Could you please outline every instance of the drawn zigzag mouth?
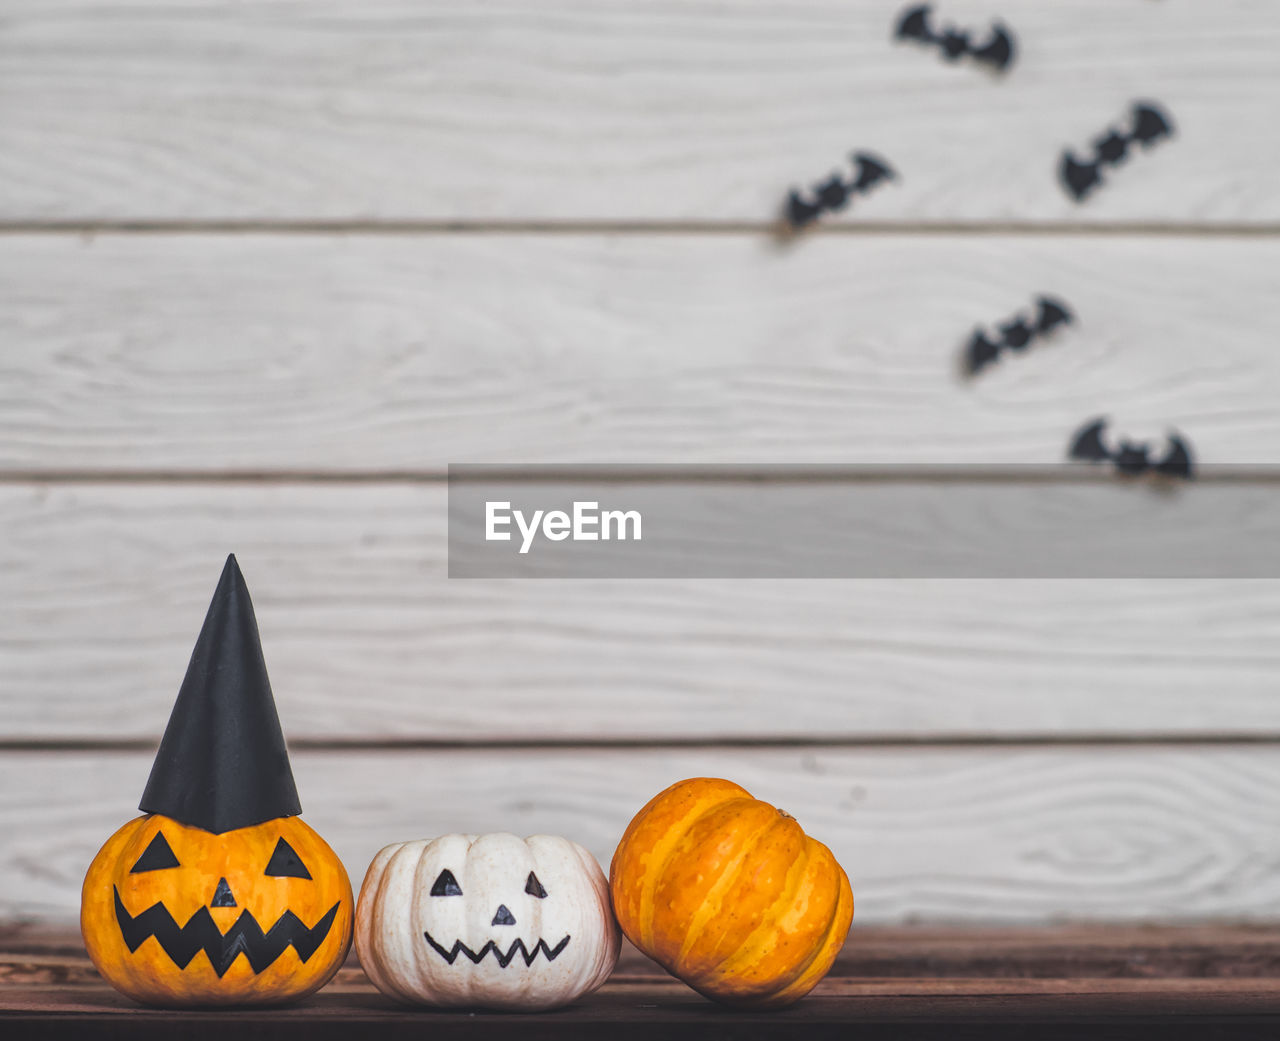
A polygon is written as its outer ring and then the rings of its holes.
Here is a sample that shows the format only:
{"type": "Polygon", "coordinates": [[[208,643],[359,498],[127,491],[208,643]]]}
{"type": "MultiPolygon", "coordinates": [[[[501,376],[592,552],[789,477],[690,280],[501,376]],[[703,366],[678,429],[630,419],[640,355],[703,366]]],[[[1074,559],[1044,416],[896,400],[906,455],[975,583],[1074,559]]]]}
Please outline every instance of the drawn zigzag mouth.
{"type": "Polygon", "coordinates": [[[202,907],[192,915],[185,925],[180,927],[162,902],[157,902],[135,916],[130,915],[122,901],[117,887],[113,887],[116,915],[123,938],[131,953],[136,951],[147,938],[154,937],[165,952],[179,968],[185,968],[200,950],[204,950],[216,974],[221,978],[240,954],[244,954],[254,972],[259,973],[272,964],[290,945],[304,964],[324,941],[335,919],[341,901],[335,903],[314,927],[309,928],[291,911],[285,911],[265,934],[250,911],[245,909],[225,933],[218,929],[208,908],[202,907]]]}
{"type": "Polygon", "coordinates": [[[516,939],[505,953],[490,939],[477,953],[460,940],[455,941],[451,949],[446,948],[435,940],[428,931],[423,933],[428,944],[452,966],[460,954],[465,955],[471,962],[478,964],[488,955],[492,953],[499,966],[505,969],[517,955],[521,955],[527,967],[532,964],[539,952],[543,953],[549,961],[553,961],[568,946],[571,936],[567,935],[553,947],[548,946],[545,940],[539,939],[532,949],[527,948],[522,939],[516,939]]]}

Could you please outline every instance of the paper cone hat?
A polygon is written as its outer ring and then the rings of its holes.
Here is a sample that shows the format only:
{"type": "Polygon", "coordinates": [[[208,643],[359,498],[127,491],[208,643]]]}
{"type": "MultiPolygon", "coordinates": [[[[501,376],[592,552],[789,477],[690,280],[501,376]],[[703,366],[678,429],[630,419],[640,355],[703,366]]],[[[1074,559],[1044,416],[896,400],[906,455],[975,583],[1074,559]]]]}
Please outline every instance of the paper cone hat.
{"type": "Polygon", "coordinates": [[[198,639],[140,803],[141,811],[163,815],[217,834],[272,819],[301,813],[301,809],[267,673],[253,607],[235,556],[227,560],[198,639]]]}

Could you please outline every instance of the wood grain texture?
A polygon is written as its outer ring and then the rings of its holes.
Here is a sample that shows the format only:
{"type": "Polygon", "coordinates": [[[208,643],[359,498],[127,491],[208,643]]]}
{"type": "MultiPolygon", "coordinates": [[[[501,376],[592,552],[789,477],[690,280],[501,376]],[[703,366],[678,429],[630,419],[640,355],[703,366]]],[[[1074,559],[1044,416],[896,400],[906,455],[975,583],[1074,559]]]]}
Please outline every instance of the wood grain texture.
{"type": "MultiPolygon", "coordinates": [[[[1049,4],[1007,0],[998,11],[1017,33],[1021,58],[1004,82],[968,65],[948,66],[932,51],[890,41],[900,0],[819,0],[801,5],[773,0],[724,5],[703,0],[654,6],[634,0],[559,0],[530,7],[500,2],[419,5],[406,0],[258,3],[92,2],[53,8],[36,0],[6,0],[0,53],[0,124],[6,144],[0,170],[0,217],[17,221],[175,219],[770,221],[791,185],[821,178],[856,147],[882,152],[902,172],[902,182],[857,205],[847,221],[1274,222],[1280,219],[1280,137],[1265,132],[1280,96],[1280,20],[1272,6],[1243,0],[1049,4]],[[1054,179],[1063,146],[1086,147],[1138,97],[1157,97],[1175,115],[1179,139],[1135,160],[1085,207],[1070,203],[1054,179]]],[[[991,7],[976,0],[951,0],[937,15],[975,29],[989,23],[991,7]]]]}
{"type": "Polygon", "coordinates": [[[734,1011],[715,1007],[674,981],[637,985],[613,983],[568,1009],[531,1015],[403,1008],[368,990],[346,995],[328,988],[294,1008],[227,1011],[140,1010],[104,986],[68,990],[34,986],[13,992],[14,1007],[0,1011],[0,1025],[20,1037],[45,1041],[115,1039],[125,1035],[137,1041],[168,1041],[177,1034],[192,1041],[220,1041],[230,1033],[254,1041],[344,1041],[356,1033],[390,1041],[417,1041],[426,1031],[441,1041],[507,1038],[514,1029],[527,1041],[561,1041],[566,1037],[607,1035],[620,1041],[647,1041],[657,1035],[668,1041],[780,1041],[800,1034],[815,1041],[860,1041],[891,1037],[897,1041],[1024,1041],[1078,1041],[1082,1034],[1107,1041],[1199,1041],[1208,1035],[1266,1041],[1280,1028],[1280,996],[1272,979],[1217,984],[1211,991],[1184,981],[1138,989],[1076,980],[1008,995],[984,980],[942,984],[916,982],[907,987],[823,984],[794,1008],[772,1013],[734,1011]]]}
{"type": "Polygon", "coordinates": [[[1280,463],[1278,320],[1272,307],[1280,239],[890,236],[826,237],[782,248],[759,236],[108,236],[93,238],[14,236],[0,238],[0,334],[5,407],[0,412],[0,468],[8,470],[438,472],[449,462],[1055,464],[1080,423],[1106,412],[1128,436],[1159,437],[1172,425],[1185,432],[1205,465],[1280,463]],[[958,375],[958,357],[973,328],[1005,320],[1043,292],[1059,295],[1080,318],[1055,341],[1002,361],[969,385],[958,375]]]}
{"type": "Polygon", "coordinates": [[[448,741],[814,739],[863,741],[903,738],[1274,735],[1280,732],[1280,704],[1273,694],[1280,652],[1280,584],[1274,581],[451,581],[445,578],[444,490],[441,486],[161,485],[8,486],[0,490],[0,569],[8,595],[0,599],[0,715],[7,740],[157,739],[165,723],[226,551],[237,552],[255,600],[268,662],[286,732],[292,739],[448,741]]]}
{"type": "Polygon", "coordinates": [[[803,1030],[805,1036],[922,1038],[1001,1037],[1073,1038],[1085,1031],[1091,1036],[1203,1038],[1207,1030],[1241,1038],[1252,1027],[1264,1038],[1280,1024],[1280,985],[1266,968],[1275,965],[1276,929],[1255,927],[934,929],[860,927],[825,979],[800,1005],[778,1013],[735,1012],[708,1004],[624,943],[624,956],[608,983],[598,992],[558,1013],[519,1016],[397,1008],[376,992],[353,960],[316,996],[287,1011],[158,1011],[135,1008],[108,988],[85,956],[77,930],[0,927],[0,1025],[25,1037],[151,1036],[248,1036],[346,1038],[355,1030],[376,1030],[378,1036],[418,1036],[428,1028],[434,1037],[541,1036],[556,1038],[616,1031],[618,1023],[642,1037],[787,1037],[803,1030]],[[1024,972],[1052,968],[1049,978],[1026,978],[1024,972]],[[887,974],[879,951],[896,954],[887,974]]]}
{"type": "MultiPolygon", "coordinates": [[[[921,985],[955,985],[962,980],[984,979],[991,992],[1018,992],[1028,980],[1044,981],[1042,994],[1071,980],[1081,988],[1105,986],[1104,981],[1131,981],[1132,991],[1141,991],[1148,981],[1195,981],[1205,990],[1215,981],[1275,979],[1280,968],[1280,935],[1275,924],[1082,924],[1026,926],[920,925],[871,925],[859,922],[854,943],[846,944],[833,964],[828,984],[860,977],[859,987],[888,989],[910,979],[921,985]]],[[[17,987],[101,985],[101,981],[89,960],[78,928],[64,923],[0,921],[0,1009],[6,1005],[17,987]]],[[[665,970],[642,954],[623,937],[620,960],[611,982],[631,984],[668,977],[665,970]]],[[[325,991],[352,992],[369,986],[354,950],[325,991]]]]}
{"type": "MultiPolygon", "coordinates": [[[[354,753],[294,752],[293,763],[307,821],[336,848],[357,885],[374,853],[387,842],[454,831],[568,834],[607,862],[627,822],[649,797],[679,778],[698,775],[727,776],[796,816],[806,830],[828,844],[850,874],[857,902],[854,936],[860,923],[920,920],[1000,921],[1273,918],[1280,914],[1280,840],[1273,824],[1280,807],[1280,751],[1274,748],[1189,748],[963,749],[865,750],[821,749],[445,750],[354,753]]],[[[150,753],[5,753],[0,758],[0,822],[7,836],[0,857],[6,883],[0,902],[4,917],[74,916],[83,872],[99,845],[132,814],[150,766],[150,753]]]]}

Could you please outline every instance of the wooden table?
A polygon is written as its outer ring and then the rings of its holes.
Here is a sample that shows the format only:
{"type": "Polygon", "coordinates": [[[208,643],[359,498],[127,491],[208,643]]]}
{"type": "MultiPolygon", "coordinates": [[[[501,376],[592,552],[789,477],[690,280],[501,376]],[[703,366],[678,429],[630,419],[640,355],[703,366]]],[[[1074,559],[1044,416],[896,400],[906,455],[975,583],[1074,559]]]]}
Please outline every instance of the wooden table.
{"type": "Polygon", "coordinates": [[[291,1008],[241,1011],[166,1011],[139,1008],[107,987],[92,969],[74,932],[36,927],[0,928],[0,1038],[213,1038],[246,1041],[256,1038],[473,1038],[503,1034],[522,1040],[607,1035],[611,1041],[633,1038],[894,1038],[1029,1038],[1044,1039],[1280,1037],[1280,927],[1083,928],[1020,930],[856,929],[834,972],[806,1000],[783,1012],[745,1013],[723,1009],[700,998],[628,947],[612,981],[591,997],[563,1011],[526,1016],[434,1012],[399,1007],[376,992],[353,961],[318,996],[291,1008]]]}

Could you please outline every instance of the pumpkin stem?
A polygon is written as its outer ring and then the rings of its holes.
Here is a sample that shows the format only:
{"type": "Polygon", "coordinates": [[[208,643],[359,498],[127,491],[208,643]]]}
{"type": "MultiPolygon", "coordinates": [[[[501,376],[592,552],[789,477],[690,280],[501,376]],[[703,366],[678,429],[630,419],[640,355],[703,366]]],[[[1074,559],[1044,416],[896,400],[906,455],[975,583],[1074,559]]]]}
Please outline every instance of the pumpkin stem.
{"type": "Polygon", "coordinates": [[[791,820],[795,820],[794,816],[788,813],[780,808],[779,807],[777,811],[781,817],[791,820]]]}

